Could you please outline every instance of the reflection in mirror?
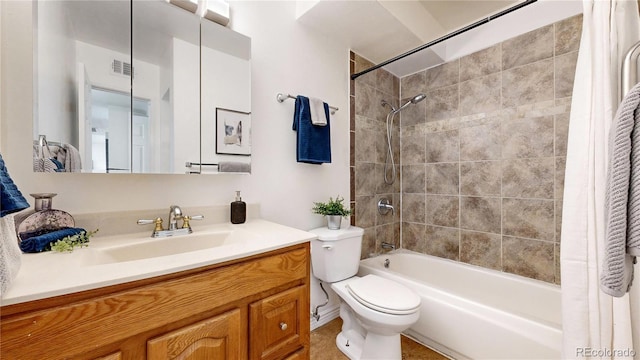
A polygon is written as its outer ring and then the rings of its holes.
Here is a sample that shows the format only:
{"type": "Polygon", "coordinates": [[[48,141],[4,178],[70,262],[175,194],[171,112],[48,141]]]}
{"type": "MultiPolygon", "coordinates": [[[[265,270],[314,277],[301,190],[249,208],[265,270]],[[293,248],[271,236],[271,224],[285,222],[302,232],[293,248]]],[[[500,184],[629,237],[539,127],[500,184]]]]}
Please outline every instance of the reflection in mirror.
{"type": "MultiPolygon", "coordinates": [[[[91,157],[92,150],[92,92],[95,85],[123,94],[127,98],[130,93],[130,79],[122,73],[125,65],[130,63],[130,5],[125,2],[97,1],[37,1],[34,24],[37,28],[34,43],[35,74],[34,79],[35,96],[33,138],[37,140],[40,134],[45,135],[49,141],[64,144],[60,147],[40,148],[39,144],[34,147],[34,157],[39,157],[40,162],[56,156],[63,146],[68,153],[65,157],[74,155],[82,160],[66,167],[63,171],[84,172],[93,172],[91,157]],[[79,154],[73,149],[80,149],[79,154]],[[116,69],[113,65],[121,65],[116,69]]],[[[106,147],[102,152],[107,152],[106,147]]]]}
{"type": "Polygon", "coordinates": [[[220,172],[250,172],[251,162],[251,39],[205,19],[201,26],[201,100],[201,164],[197,169],[203,173],[220,172]]]}
{"type": "Polygon", "coordinates": [[[216,155],[215,110],[217,106],[250,114],[250,39],[161,0],[108,1],[86,0],[64,1],[38,1],[35,12],[36,38],[34,47],[36,99],[34,105],[33,139],[45,134],[48,141],[64,144],[64,151],[53,145],[51,153],[41,150],[39,145],[34,142],[34,158],[47,159],[76,150],[82,166],[68,167],[59,170],[92,173],[216,173],[218,161],[233,163],[250,163],[250,125],[246,120],[241,135],[235,139],[242,139],[243,155],[216,155]],[[200,31],[201,21],[208,40],[201,60],[200,31]],[[200,137],[201,110],[209,112],[202,115],[208,127],[207,133],[200,137]],[[216,163],[210,171],[201,171],[199,163],[216,163]],[[200,94],[200,76],[207,76],[200,94]],[[200,107],[201,96],[207,99],[207,105],[200,107]],[[194,167],[185,167],[188,162],[199,164],[194,167]]]}

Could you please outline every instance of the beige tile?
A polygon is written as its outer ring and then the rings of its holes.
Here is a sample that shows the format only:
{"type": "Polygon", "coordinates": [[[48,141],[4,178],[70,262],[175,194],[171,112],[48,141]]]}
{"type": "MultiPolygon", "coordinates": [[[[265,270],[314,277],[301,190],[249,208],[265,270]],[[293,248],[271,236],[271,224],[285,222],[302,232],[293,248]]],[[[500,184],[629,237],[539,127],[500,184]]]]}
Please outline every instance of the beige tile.
{"type": "Polygon", "coordinates": [[[501,230],[501,203],[500,198],[480,197],[470,197],[464,196],[460,198],[460,229],[466,229],[499,234],[501,230]]]}
{"type": "Polygon", "coordinates": [[[407,98],[415,96],[416,94],[425,92],[426,82],[426,71],[420,71],[420,72],[407,76],[403,77],[400,81],[401,87],[401,98],[407,98]]]}
{"type": "Polygon", "coordinates": [[[456,162],[452,163],[442,163],[426,164],[426,191],[430,194],[453,194],[457,195],[459,192],[459,163],[456,162]]]}
{"type": "MultiPolygon", "coordinates": [[[[380,124],[380,131],[376,131],[376,162],[381,163],[385,163],[387,156],[388,146],[388,142],[386,130],[383,124],[380,124]]],[[[397,165],[400,161],[400,136],[399,129],[396,127],[391,134],[391,141],[394,161],[397,165]]]]}
{"type": "MultiPolygon", "coordinates": [[[[417,125],[425,123],[426,119],[426,106],[427,102],[424,100],[416,104],[412,104],[407,107],[398,114],[396,114],[394,120],[394,124],[401,124],[401,126],[410,126],[417,125]]],[[[410,98],[405,98],[400,104],[405,104],[412,99],[410,98]]]]}
{"type": "Polygon", "coordinates": [[[496,160],[501,158],[501,147],[500,122],[494,122],[478,126],[468,127],[460,129],[460,160],[496,160]]]}
{"type": "Polygon", "coordinates": [[[503,238],[503,271],[535,279],[551,282],[555,280],[554,244],[549,242],[505,236],[503,238]]]}
{"type": "Polygon", "coordinates": [[[504,235],[526,238],[553,241],[555,236],[554,215],[554,200],[522,199],[514,199],[504,198],[502,206],[503,230],[504,235]]]}
{"type": "Polygon", "coordinates": [[[505,159],[516,158],[539,157],[547,157],[553,155],[554,131],[553,116],[544,116],[546,117],[526,118],[504,121],[502,124],[502,157],[505,159]]]}
{"type": "Polygon", "coordinates": [[[555,241],[559,243],[560,241],[561,243],[562,224],[563,206],[563,200],[561,199],[556,199],[555,202],[555,241]]]}
{"type": "Polygon", "coordinates": [[[502,195],[505,197],[534,198],[554,199],[554,185],[555,163],[553,156],[545,158],[538,158],[516,159],[504,160],[502,164],[502,195]]]}
{"type": "Polygon", "coordinates": [[[355,132],[355,160],[361,162],[376,162],[376,132],[368,130],[361,129],[355,132]]]}
{"type": "Polygon", "coordinates": [[[579,47],[582,29],[583,15],[579,14],[555,23],[555,52],[556,56],[573,51],[577,51],[579,47]]]}
{"type": "Polygon", "coordinates": [[[401,205],[400,198],[398,193],[392,193],[388,194],[376,194],[376,225],[383,225],[398,222],[400,218],[401,209],[401,205]],[[384,215],[380,214],[377,210],[377,203],[381,198],[386,198],[394,208],[396,210],[393,212],[389,212],[384,215]]]}
{"type": "Polygon", "coordinates": [[[526,104],[537,103],[554,99],[554,82],[553,59],[547,59],[541,61],[513,68],[502,72],[502,107],[505,108],[526,104]]]}
{"type": "Polygon", "coordinates": [[[426,228],[425,224],[419,223],[415,223],[403,222],[402,233],[403,248],[421,253],[426,253],[426,228]]]}
{"type": "Polygon", "coordinates": [[[453,260],[459,260],[459,229],[433,226],[427,225],[426,228],[426,253],[432,255],[453,260]]]}
{"type": "MultiPolygon", "coordinates": [[[[459,60],[455,60],[430,68],[426,70],[426,89],[427,91],[436,89],[455,84],[459,82],[459,60]]],[[[414,96],[406,93],[405,92],[404,97],[414,96]]]]}
{"type": "MultiPolygon", "coordinates": [[[[376,166],[376,172],[374,180],[376,184],[376,193],[380,194],[393,193],[398,193],[400,190],[400,166],[396,162],[395,170],[396,174],[396,178],[392,184],[388,184],[385,180],[384,173],[385,175],[385,164],[378,163],[376,166]]],[[[390,180],[392,179],[392,168],[390,163],[386,169],[387,173],[387,179],[390,180]]]]}
{"type": "Polygon", "coordinates": [[[312,331],[310,335],[310,354],[309,358],[315,360],[348,360],[349,358],[340,351],[336,344],[336,336],[340,333],[342,325],[342,320],[338,318],[327,324],[312,331]]]}
{"type": "Polygon", "coordinates": [[[393,81],[394,75],[387,71],[383,69],[375,69],[377,80],[377,88],[385,94],[389,96],[393,96],[394,92],[393,81]]]}
{"type": "Polygon", "coordinates": [[[426,195],[426,205],[425,224],[449,227],[459,227],[459,196],[454,196],[426,195]]]}
{"type": "MultiPolygon", "coordinates": [[[[335,343],[337,335],[340,333],[342,326],[342,320],[337,318],[311,332],[310,341],[310,359],[315,360],[346,360],[349,358],[340,352],[335,343]]],[[[440,354],[402,335],[401,337],[402,357],[403,360],[446,360],[447,358],[440,354]]]]}
{"type": "Polygon", "coordinates": [[[460,80],[461,82],[501,71],[501,62],[502,58],[501,53],[501,45],[499,44],[463,57],[460,60],[460,80]]]}
{"type": "Polygon", "coordinates": [[[390,243],[399,246],[399,223],[392,223],[390,224],[381,225],[376,227],[376,252],[380,253],[384,251],[381,247],[381,243],[384,242],[390,243]]]}
{"type": "Polygon", "coordinates": [[[460,261],[471,264],[497,270],[501,270],[501,235],[461,230],[460,237],[460,261]]]}
{"type": "Polygon", "coordinates": [[[505,41],[502,43],[503,71],[514,67],[531,63],[552,57],[554,49],[554,38],[553,25],[550,25],[537,29],[505,41]]]}
{"type": "MultiPolygon", "coordinates": [[[[375,87],[377,84],[377,77],[375,71],[373,71],[366,74],[362,75],[356,79],[356,88],[360,84],[366,84],[375,87]]],[[[374,64],[370,61],[355,53],[355,72],[357,73],[371,68],[374,64]]]]}
{"type": "Polygon", "coordinates": [[[555,199],[562,199],[563,197],[565,177],[566,159],[565,157],[556,157],[555,160],[555,199]]]}
{"type": "Polygon", "coordinates": [[[426,163],[459,161],[459,134],[458,130],[453,130],[451,131],[447,131],[428,134],[426,138],[426,163]]]}
{"type": "Polygon", "coordinates": [[[425,163],[425,135],[414,135],[412,136],[404,136],[401,142],[401,156],[403,165],[416,164],[425,163]]]}
{"type": "Polygon", "coordinates": [[[440,88],[426,92],[426,121],[429,122],[446,119],[458,116],[459,100],[459,84],[449,86],[440,88]]]}
{"type": "Polygon", "coordinates": [[[425,223],[425,194],[404,194],[402,200],[402,215],[403,221],[410,222],[421,223],[425,223]]]}
{"type": "Polygon", "coordinates": [[[501,195],[501,165],[500,161],[478,161],[476,162],[460,162],[460,195],[501,195]]]}
{"type": "Polygon", "coordinates": [[[355,176],[356,196],[365,195],[375,195],[376,185],[375,179],[376,171],[376,167],[374,163],[356,162],[355,171],[356,171],[355,176]]]}
{"type": "Polygon", "coordinates": [[[425,193],[426,191],[425,178],[426,180],[425,169],[425,164],[419,164],[417,165],[406,165],[402,166],[402,189],[404,193],[425,193]]]}
{"type": "Polygon", "coordinates": [[[563,98],[572,96],[573,87],[577,61],[578,51],[574,51],[555,57],[555,98],[563,98]]]}
{"type": "Polygon", "coordinates": [[[364,228],[367,228],[375,226],[377,203],[377,198],[374,196],[357,196],[356,199],[355,213],[356,219],[356,226],[364,228]]]}
{"type": "Polygon", "coordinates": [[[501,73],[497,73],[485,76],[466,81],[460,84],[460,116],[481,113],[491,112],[499,109],[501,104],[501,73]]]}
{"type": "Polygon", "coordinates": [[[375,103],[377,97],[375,88],[363,82],[357,84],[356,87],[355,102],[356,100],[356,115],[365,116],[372,119],[376,117],[377,110],[376,112],[375,106],[381,106],[375,103]]]}
{"type": "Polygon", "coordinates": [[[570,113],[564,113],[555,115],[555,131],[554,152],[555,156],[566,156],[567,143],[568,139],[568,133],[570,113]]]}
{"type": "Polygon", "coordinates": [[[376,244],[376,227],[364,228],[363,241],[361,251],[361,259],[364,259],[376,256],[377,255],[376,244]]]}

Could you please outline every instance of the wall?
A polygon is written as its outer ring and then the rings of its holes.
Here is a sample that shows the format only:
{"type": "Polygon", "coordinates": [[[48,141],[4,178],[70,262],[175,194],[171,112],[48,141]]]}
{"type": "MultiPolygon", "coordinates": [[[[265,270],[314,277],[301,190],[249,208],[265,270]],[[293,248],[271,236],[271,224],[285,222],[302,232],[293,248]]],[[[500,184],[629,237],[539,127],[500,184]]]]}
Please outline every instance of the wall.
{"type": "MultiPolygon", "coordinates": [[[[400,93],[399,79],[383,69],[378,69],[351,81],[351,171],[351,190],[352,206],[355,210],[352,223],[365,229],[361,258],[368,258],[381,252],[381,242],[388,242],[400,247],[400,146],[399,116],[395,117],[392,135],[392,147],[396,169],[396,180],[390,185],[384,181],[385,163],[387,152],[386,118],[391,108],[387,106],[383,107],[380,101],[385,100],[397,108],[400,93]],[[377,202],[382,198],[387,198],[396,209],[395,214],[389,213],[382,215],[377,212],[377,202]]],[[[351,57],[351,73],[358,72],[373,66],[371,62],[352,52],[351,57]]],[[[391,180],[391,166],[387,174],[391,180]]]]}
{"type": "Polygon", "coordinates": [[[402,246],[407,249],[560,284],[559,247],[566,142],[571,96],[583,16],[578,15],[505,41],[488,48],[401,79],[401,97],[405,100],[423,91],[428,99],[402,113],[401,143],[402,179],[402,246]]]}
{"type": "Polygon", "coordinates": [[[36,97],[37,103],[36,111],[43,115],[44,120],[34,127],[34,140],[40,134],[46,134],[49,140],[78,144],[78,134],[75,121],[71,120],[76,118],[76,102],[77,97],[76,88],[76,72],[75,59],[76,53],[72,27],[61,2],[53,1],[39,3],[39,12],[44,15],[38,17],[38,27],[37,46],[39,54],[45,54],[38,63],[37,71],[40,75],[37,79],[39,91],[36,97]]]}
{"type": "MultiPolygon", "coordinates": [[[[241,190],[245,201],[260,204],[263,218],[300,229],[310,229],[324,225],[324,218],[310,212],[313,201],[322,201],[341,193],[349,202],[348,50],[346,46],[302,26],[295,21],[295,2],[257,1],[232,1],[233,16],[230,27],[252,38],[252,175],[176,175],[64,174],[33,173],[31,163],[33,80],[31,1],[2,1],[2,100],[0,151],[15,182],[23,193],[57,192],[54,205],[73,214],[144,209],[165,209],[174,203],[185,207],[227,204],[234,200],[234,190],[241,190]],[[294,101],[278,103],[275,96],[279,91],[318,97],[341,109],[332,116],[332,164],[314,165],[297,163],[295,159],[295,134],[291,129],[294,101]]],[[[312,288],[312,304],[320,304],[325,296],[318,296],[319,289],[312,288]]]]}

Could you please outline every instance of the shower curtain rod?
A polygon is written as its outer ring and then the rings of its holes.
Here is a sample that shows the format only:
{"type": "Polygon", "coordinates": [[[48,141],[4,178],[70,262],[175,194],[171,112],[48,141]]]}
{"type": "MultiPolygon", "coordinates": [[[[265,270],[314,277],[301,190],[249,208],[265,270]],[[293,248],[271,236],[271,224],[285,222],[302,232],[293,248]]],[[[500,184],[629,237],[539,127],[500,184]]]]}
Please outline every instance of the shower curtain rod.
{"type": "Polygon", "coordinates": [[[401,59],[451,38],[466,32],[495,19],[531,4],[537,2],[537,0],[527,0],[512,7],[511,7],[471,24],[447,34],[439,38],[397,56],[360,72],[351,75],[351,79],[354,80],[360,76],[387,65],[401,59]]]}

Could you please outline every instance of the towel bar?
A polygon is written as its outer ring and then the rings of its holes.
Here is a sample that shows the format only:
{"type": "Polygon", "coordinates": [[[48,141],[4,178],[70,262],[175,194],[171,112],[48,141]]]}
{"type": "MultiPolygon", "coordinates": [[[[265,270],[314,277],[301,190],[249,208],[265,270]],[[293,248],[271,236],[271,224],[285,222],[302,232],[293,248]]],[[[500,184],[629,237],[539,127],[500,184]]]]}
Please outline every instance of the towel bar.
{"type": "MultiPolygon", "coordinates": [[[[296,99],[296,97],[289,94],[278,93],[276,97],[277,101],[280,103],[281,103],[288,99],[296,99]]],[[[338,112],[339,108],[331,106],[329,106],[331,115],[334,115],[337,110],[338,112]]]]}

